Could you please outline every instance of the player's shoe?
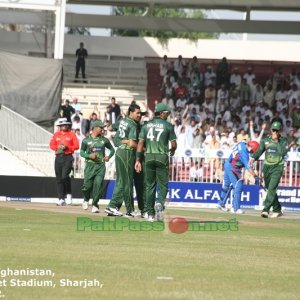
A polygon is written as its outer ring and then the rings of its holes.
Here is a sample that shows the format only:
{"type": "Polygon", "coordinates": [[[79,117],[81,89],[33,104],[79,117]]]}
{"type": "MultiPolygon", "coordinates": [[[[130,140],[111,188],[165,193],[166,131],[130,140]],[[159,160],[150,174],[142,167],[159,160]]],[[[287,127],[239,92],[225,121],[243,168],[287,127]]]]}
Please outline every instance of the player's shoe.
{"type": "Polygon", "coordinates": [[[66,197],[66,203],[67,205],[71,205],[72,203],[72,195],[71,194],[67,194],[66,197]]]}
{"type": "Polygon", "coordinates": [[[141,217],[145,219],[148,219],[149,216],[147,212],[146,212],[144,213],[143,213],[141,217]]]}
{"type": "Polygon", "coordinates": [[[134,218],[135,216],[133,212],[129,213],[131,212],[126,212],[126,214],[124,214],[124,217],[130,218],[134,218]]]}
{"type": "Polygon", "coordinates": [[[146,221],[153,222],[155,221],[154,216],[150,215],[149,215],[147,219],[146,220],[146,221]]]}
{"type": "Polygon", "coordinates": [[[113,208],[107,207],[105,210],[105,211],[107,214],[107,216],[122,216],[124,215],[115,208],[113,208]]]}
{"type": "Polygon", "coordinates": [[[57,206],[65,206],[66,204],[64,199],[59,199],[57,203],[57,206]]]}
{"type": "Polygon", "coordinates": [[[98,207],[94,206],[92,208],[92,213],[99,213],[100,211],[98,207]]]}
{"type": "Polygon", "coordinates": [[[284,215],[283,214],[280,210],[280,212],[273,212],[271,216],[269,217],[272,218],[278,218],[284,215]]]}
{"type": "Polygon", "coordinates": [[[141,217],[142,218],[143,217],[141,211],[137,210],[133,212],[134,216],[137,217],[141,217]]]}
{"type": "Polygon", "coordinates": [[[84,201],[82,205],[82,208],[85,210],[87,210],[89,205],[87,201],[84,201]]]}
{"type": "Polygon", "coordinates": [[[157,220],[159,221],[163,221],[163,207],[161,203],[156,203],[155,206],[155,211],[156,215],[155,215],[157,220]]]}
{"type": "Polygon", "coordinates": [[[262,211],[261,213],[261,217],[266,218],[270,217],[269,216],[269,213],[265,211],[262,211]]]}
{"type": "Polygon", "coordinates": [[[228,212],[228,208],[224,205],[217,204],[216,207],[217,208],[225,212],[228,212]]]}
{"type": "Polygon", "coordinates": [[[241,209],[234,210],[234,208],[231,208],[230,211],[231,213],[236,214],[244,214],[244,211],[241,209]]]}

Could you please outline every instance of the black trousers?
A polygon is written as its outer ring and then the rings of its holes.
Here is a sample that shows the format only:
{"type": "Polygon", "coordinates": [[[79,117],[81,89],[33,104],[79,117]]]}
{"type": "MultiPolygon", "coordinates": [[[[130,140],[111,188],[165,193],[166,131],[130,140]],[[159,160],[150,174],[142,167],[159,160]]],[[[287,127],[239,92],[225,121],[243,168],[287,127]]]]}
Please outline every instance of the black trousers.
{"type": "Polygon", "coordinates": [[[79,72],[81,68],[82,78],[83,78],[87,77],[85,75],[85,61],[83,60],[77,60],[76,65],[76,76],[74,77],[78,78],[79,72]]]}
{"type": "Polygon", "coordinates": [[[70,175],[73,165],[73,159],[74,161],[72,154],[64,155],[66,154],[57,154],[55,160],[55,170],[57,185],[58,198],[61,199],[65,199],[65,198],[67,194],[71,194],[71,180],[70,175]]]}

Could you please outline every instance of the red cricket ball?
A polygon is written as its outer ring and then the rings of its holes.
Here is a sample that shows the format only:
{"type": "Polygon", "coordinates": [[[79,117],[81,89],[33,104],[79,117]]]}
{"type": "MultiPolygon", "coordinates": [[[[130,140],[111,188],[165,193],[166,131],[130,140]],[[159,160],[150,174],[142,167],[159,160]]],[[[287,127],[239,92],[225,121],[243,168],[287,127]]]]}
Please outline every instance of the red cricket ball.
{"type": "Polygon", "coordinates": [[[186,219],[182,217],[175,217],[169,221],[169,230],[173,233],[180,234],[186,232],[188,229],[189,224],[188,223],[186,219]]]}

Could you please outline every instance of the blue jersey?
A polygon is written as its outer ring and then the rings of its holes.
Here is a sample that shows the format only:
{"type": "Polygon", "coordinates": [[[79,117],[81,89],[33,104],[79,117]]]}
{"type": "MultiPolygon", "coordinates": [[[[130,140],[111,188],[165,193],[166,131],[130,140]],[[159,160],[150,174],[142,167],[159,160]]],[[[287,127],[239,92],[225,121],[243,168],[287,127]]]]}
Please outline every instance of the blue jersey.
{"type": "Polygon", "coordinates": [[[249,153],[247,147],[247,143],[243,141],[241,141],[234,147],[232,152],[228,159],[227,159],[226,163],[230,163],[231,167],[236,170],[238,171],[240,169],[244,168],[247,170],[251,168],[249,164],[249,153]]]}

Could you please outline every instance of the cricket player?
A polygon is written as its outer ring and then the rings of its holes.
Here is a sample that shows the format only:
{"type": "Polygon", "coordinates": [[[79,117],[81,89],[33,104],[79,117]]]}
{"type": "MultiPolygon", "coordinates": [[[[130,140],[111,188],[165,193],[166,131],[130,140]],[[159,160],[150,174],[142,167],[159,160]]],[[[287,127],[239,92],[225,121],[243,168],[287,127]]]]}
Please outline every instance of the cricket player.
{"type": "Polygon", "coordinates": [[[228,211],[225,205],[226,201],[230,194],[231,188],[234,192],[233,201],[233,206],[231,209],[231,213],[243,214],[244,212],[240,209],[241,195],[243,187],[243,183],[242,170],[243,168],[248,171],[251,175],[255,177],[255,183],[259,185],[259,179],[252,168],[249,163],[249,153],[253,154],[258,150],[259,144],[255,141],[249,141],[248,143],[245,141],[241,141],[234,147],[232,153],[226,161],[224,165],[224,176],[221,195],[221,199],[218,201],[217,208],[218,208],[224,211],[228,211]]]}
{"type": "Polygon", "coordinates": [[[149,221],[154,221],[154,217],[155,215],[157,220],[162,220],[165,200],[168,192],[169,170],[169,158],[168,153],[173,156],[177,147],[176,138],[173,126],[166,120],[168,117],[171,109],[166,105],[162,103],[158,103],[155,110],[155,117],[144,125],[143,125],[140,133],[136,156],[135,170],[140,173],[142,168],[141,160],[143,156],[142,150],[145,146],[145,163],[146,185],[145,218],[149,221]],[[158,198],[155,204],[156,184],[158,187],[158,198]],[[169,141],[172,147],[169,150],[169,141]]]}
{"type": "Polygon", "coordinates": [[[103,182],[106,170],[105,162],[109,161],[110,158],[114,155],[115,151],[109,140],[104,136],[104,129],[105,125],[100,121],[96,120],[92,126],[92,131],[91,135],[83,139],[81,146],[80,153],[81,157],[85,158],[84,181],[82,188],[82,192],[84,197],[84,201],[82,205],[83,209],[86,210],[88,209],[88,203],[91,196],[93,200],[92,205],[92,213],[99,213],[99,207],[98,203],[103,191],[103,182]],[[106,148],[109,149],[109,155],[106,155],[105,152],[106,148]]]}
{"type": "Polygon", "coordinates": [[[140,108],[137,104],[133,103],[129,107],[128,112],[128,116],[120,120],[117,134],[121,140],[121,142],[116,151],[115,164],[116,162],[116,181],[111,201],[105,211],[110,216],[121,216],[123,215],[119,210],[124,200],[127,213],[126,211],[125,217],[134,217],[133,210],[134,212],[133,201],[133,176],[134,168],[135,150],[137,146],[138,136],[138,127],[137,123],[140,119],[141,112],[140,108]]]}
{"type": "Polygon", "coordinates": [[[276,121],[271,124],[271,134],[267,137],[262,140],[260,144],[259,148],[256,153],[253,154],[250,164],[251,164],[261,156],[265,151],[265,158],[262,172],[263,174],[266,189],[268,190],[265,201],[264,207],[261,213],[261,217],[268,218],[271,207],[273,207],[273,214],[269,217],[274,218],[281,217],[283,214],[281,210],[281,206],[276,192],[282,175],[284,170],[285,161],[285,157],[288,151],[288,142],[287,138],[281,136],[280,132],[282,128],[282,124],[276,121]]]}

